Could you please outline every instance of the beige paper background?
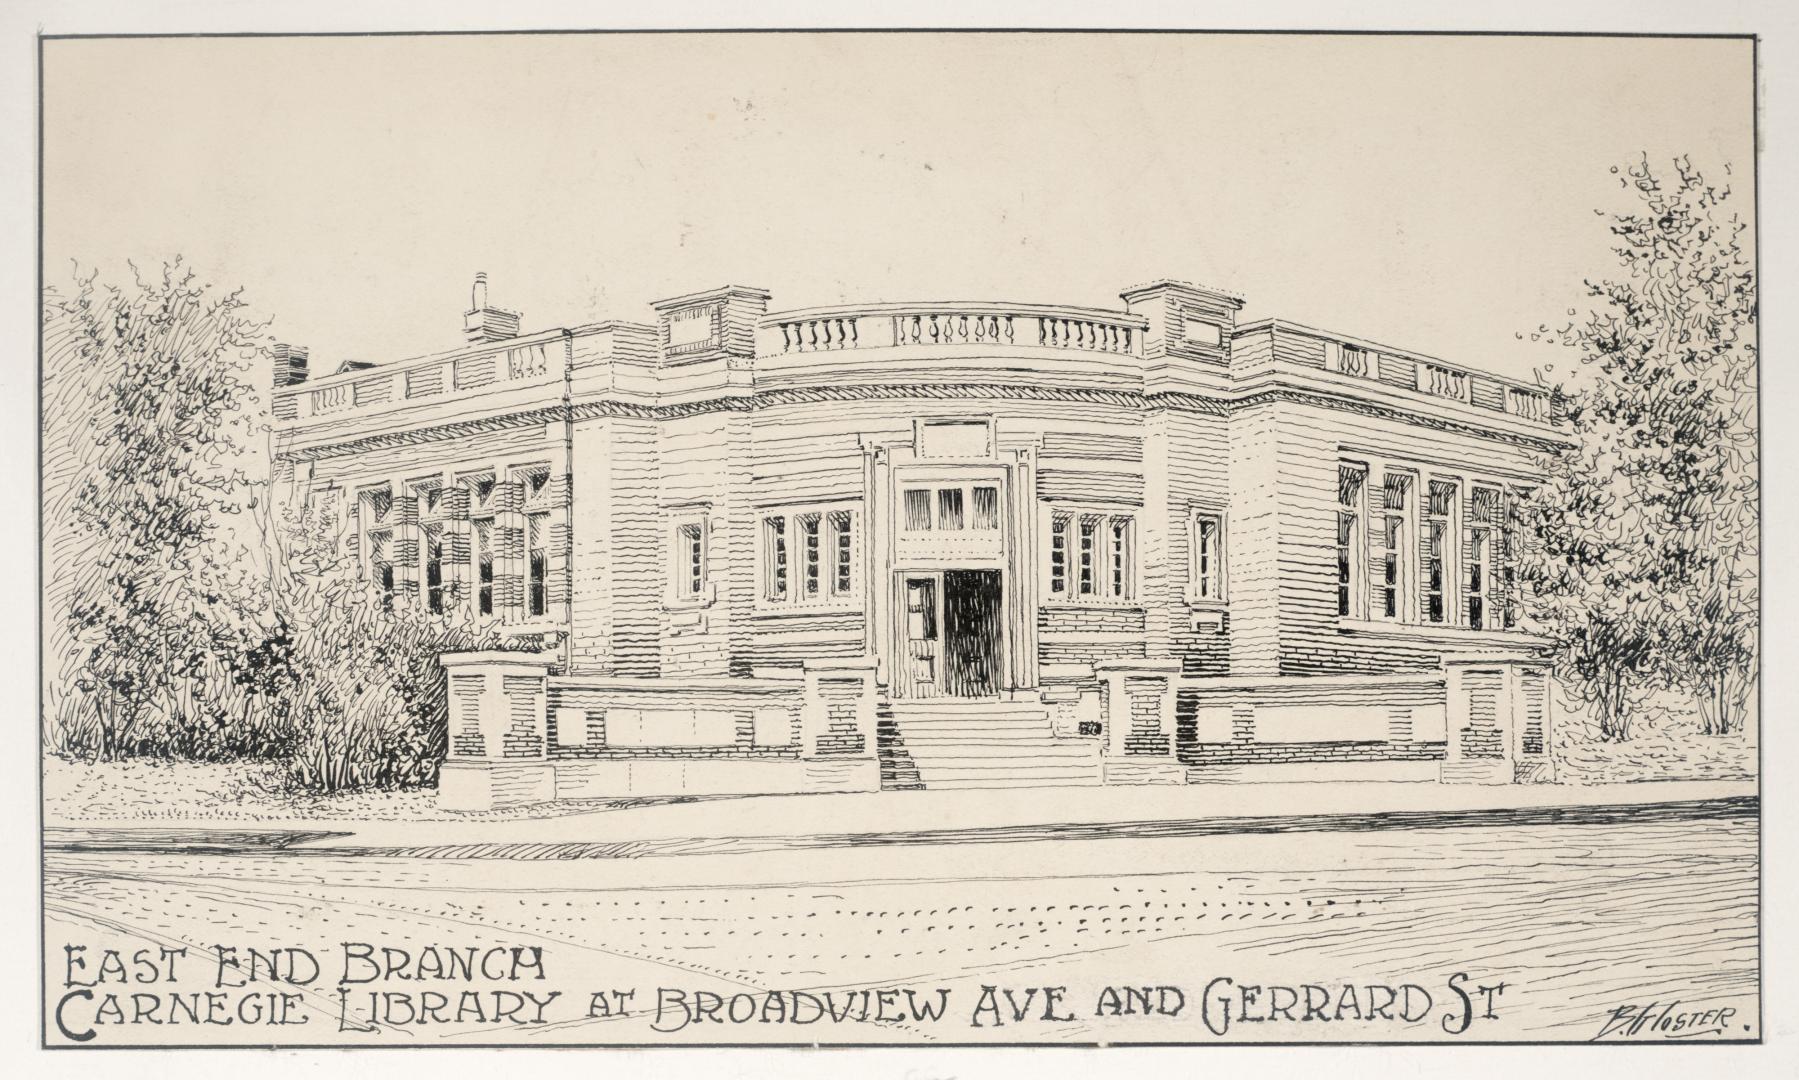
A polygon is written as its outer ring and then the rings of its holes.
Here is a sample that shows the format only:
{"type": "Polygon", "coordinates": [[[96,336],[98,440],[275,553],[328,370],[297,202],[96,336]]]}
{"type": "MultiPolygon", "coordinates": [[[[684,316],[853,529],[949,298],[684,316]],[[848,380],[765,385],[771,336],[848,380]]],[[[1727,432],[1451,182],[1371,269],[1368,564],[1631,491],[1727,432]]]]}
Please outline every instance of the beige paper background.
{"type": "Polygon", "coordinates": [[[1106,303],[1119,285],[1167,272],[1249,292],[1252,314],[1283,314],[1502,371],[1527,371],[1536,356],[1509,336],[1551,310],[1570,269],[1595,265],[1592,246],[1568,239],[1608,188],[1592,167],[1640,148],[1711,147],[1737,163],[1749,159],[1742,57],[1719,45],[1670,54],[1663,43],[1620,43],[1630,57],[1596,58],[1586,42],[1552,42],[1556,60],[1530,59],[1527,42],[1493,43],[1514,57],[1505,76],[1436,50],[1469,42],[1329,42],[1338,53],[1271,75],[1266,42],[1237,38],[1197,72],[1164,40],[1034,40],[1032,63],[997,64],[959,39],[927,64],[865,54],[830,58],[859,72],[822,103],[795,87],[795,68],[705,39],[670,39],[668,54],[648,56],[637,38],[610,70],[660,82],[684,104],[657,110],[570,61],[563,44],[529,43],[538,56],[485,66],[466,57],[486,43],[458,39],[451,58],[404,56],[411,42],[356,42],[378,75],[319,60],[320,43],[258,43],[255,63],[194,56],[218,43],[165,43],[172,56],[93,59],[84,76],[124,85],[47,116],[45,264],[103,246],[152,254],[185,249],[219,280],[240,281],[321,357],[391,359],[447,344],[469,267],[482,264],[526,310],[527,327],[638,313],[645,299],[732,278],[774,286],[778,305],[953,294],[1106,303]],[[1391,161],[1331,184],[1317,182],[1366,144],[1354,110],[1301,89],[1322,70],[1366,80],[1372,97],[1403,103],[1428,88],[1431,122],[1390,137],[1391,161]],[[873,113],[914,108],[892,171],[843,159],[845,144],[868,149],[868,133],[808,141],[805,174],[843,181],[794,193],[786,145],[764,132],[830,121],[834,137],[873,113]],[[1253,100],[1283,109],[1277,149],[1257,154],[1244,116],[1191,124],[1154,108],[1159,96],[1220,86],[1253,86],[1253,100]],[[656,167],[628,208],[601,207],[586,183],[631,173],[620,161],[635,140],[655,148],[656,167]],[[691,69],[761,80],[763,117],[721,115],[691,69]],[[554,85],[567,72],[641,120],[600,126],[554,85]],[[208,104],[231,106],[167,140],[133,140],[134,127],[208,104]],[[359,107],[359,93],[402,79],[416,95],[388,116],[359,107]],[[1441,175],[1467,197],[1408,198],[1396,214],[1390,192],[1441,175]],[[1021,138],[1017,120],[1045,104],[1067,108],[1068,124],[1021,138]],[[563,200],[522,198],[539,176],[574,171],[563,200]],[[1633,123],[1609,126],[1568,107],[1576,99],[1620,106],[1633,123]],[[1232,185],[1233,161],[1277,170],[1286,185],[1232,185]],[[1107,141],[1139,116],[1169,123],[1168,136],[1107,141]],[[992,90],[1009,108],[958,109],[954,89],[992,90]],[[1375,269],[1324,270],[1343,251],[1372,251],[1375,269]],[[932,140],[977,147],[984,136],[998,145],[980,154],[932,153],[932,140]],[[490,138],[506,149],[504,168],[466,151],[490,138]],[[282,112],[335,122],[289,126],[258,122],[282,112]],[[1520,223],[1536,223],[1546,244],[1517,244],[1520,223]],[[1045,148],[1036,168],[1018,178],[1017,155],[1045,148]],[[1143,45],[1152,72],[1120,75],[1143,45]],[[1665,75],[1691,63],[1708,75],[1689,83],[1665,75]],[[475,108],[436,87],[482,90],[475,108]],[[1127,242],[1148,217],[1157,224],[1149,244],[1127,242]],[[492,99],[543,105],[521,118],[492,99]],[[54,133],[65,126],[92,132],[59,146],[54,133]],[[1400,257],[1381,239],[1401,231],[1409,238],[1400,257]],[[1017,188],[1017,203],[991,193],[1002,178],[1017,188]],[[1348,44],[1380,63],[1343,63],[1348,44]],[[454,194],[431,194],[440,177],[456,177],[454,194]],[[194,169],[223,152],[229,170],[194,169]],[[1384,213],[1353,214],[1377,195],[1384,213]],[[430,137],[394,139],[411,125],[430,137]]]}

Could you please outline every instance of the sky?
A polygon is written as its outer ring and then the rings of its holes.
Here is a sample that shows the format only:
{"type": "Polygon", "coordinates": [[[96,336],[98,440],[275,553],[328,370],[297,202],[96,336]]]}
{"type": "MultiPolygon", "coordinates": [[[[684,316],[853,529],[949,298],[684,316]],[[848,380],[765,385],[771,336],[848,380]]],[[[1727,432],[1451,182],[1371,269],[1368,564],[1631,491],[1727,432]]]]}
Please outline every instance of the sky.
{"type": "Polygon", "coordinates": [[[179,254],[219,286],[240,287],[275,339],[309,346],[315,372],[351,358],[384,362],[456,347],[474,272],[487,272],[493,304],[522,311],[525,331],[617,318],[649,321],[651,301],[728,283],[769,288],[773,310],[846,302],[969,299],[1117,306],[1120,289],[1162,277],[1199,281],[1246,297],[1243,318],[1280,317],[1520,377],[1561,357],[1516,335],[1567,316],[1587,278],[1613,271],[1601,209],[1628,206],[1613,165],[1686,153],[1711,177],[1730,176],[1744,219],[1752,214],[1751,50],[1747,41],[1702,40],[1160,35],[710,34],[47,41],[44,54],[44,249],[47,281],[66,280],[72,261],[114,277],[179,254]]]}

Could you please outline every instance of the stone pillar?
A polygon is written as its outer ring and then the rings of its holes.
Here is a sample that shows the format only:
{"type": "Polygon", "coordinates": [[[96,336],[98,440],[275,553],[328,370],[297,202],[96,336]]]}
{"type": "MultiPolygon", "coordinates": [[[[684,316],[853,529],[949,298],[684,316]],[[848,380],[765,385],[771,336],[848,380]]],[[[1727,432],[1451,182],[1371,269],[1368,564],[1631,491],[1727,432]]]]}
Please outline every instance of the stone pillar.
{"type": "Polygon", "coordinates": [[[547,757],[546,727],[547,683],[551,660],[535,653],[489,651],[444,654],[438,659],[448,678],[448,754],[439,774],[438,804],[447,810],[477,811],[550,801],[555,798],[555,769],[547,757]]]}
{"type": "Polygon", "coordinates": [[[1096,663],[1095,670],[1104,685],[1104,778],[1107,783],[1178,783],[1184,772],[1178,758],[1177,701],[1176,684],[1182,668],[1179,660],[1125,660],[1096,663]]]}
{"type": "Polygon", "coordinates": [[[493,542],[494,548],[494,614],[506,622],[517,622],[525,619],[526,549],[524,503],[524,484],[517,481],[501,481],[496,484],[492,498],[494,510],[493,542]]]}
{"type": "Polygon", "coordinates": [[[1440,779],[1447,783],[1507,784],[1517,781],[1540,781],[1553,779],[1551,710],[1548,671],[1544,664],[1513,656],[1496,659],[1475,656],[1445,657],[1442,664],[1445,674],[1447,745],[1440,779]]]}
{"type": "Polygon", "coordinates": [[[867,593],[865,597],[867,651],[873,655],[876,663],[875,676],[878,683],[892,686],[899,675],[891,669],[895,613],[893,609],[894,584],[892,570],[892,518],[893,500],[890,453],[886,447],[864,446],[865,485],[863,550],[867,593]]]}
{"type": "Polygon", "coordinates": [[[472,608],[472,584],[473,580],[471,530],[469,513],[470,493],[466,486],[456,484],[445,489],[440,496],[439,513],[443,551],[442,571],[445,612],[454,612],[472,608]]]}
{"type": "Polygon", "coordinates": [[[1034,691],[1039,684],[1038,617],[1040,559],[1038,530],[1040,518],[1036,492],[1036,447],[1028,446],[1014,450],[1015,462],[1009,471],[1009,520],[1007,524],[1006,542],[1009,550],[1007,608],[1009,612],[1010,671],[1013,689],[1034,691]]]}
{"type": "Polygon", "coordinates": [[[548,534],[546,539],[547,573],[546,589],[548,613],[566,624],[569,618],[568,606],[571,602],[572,534],[569,509],[572,478],[565,474],[551,477],[544,500],[548,508],[548,534]]]}
{"type": "Polygon", "coordinates": [[[808,776],[823,781],[815,787],[809,778],[808,788],[842,791],[880,791],[880,770],[877,746],[877,698],[876,665],[870,657],[808,660],[803,665],[803,688],[800,715],[800,752],[802,759],[819,766],[832,765],[827,774],[809,766],[808,776]]]}
{"type": "Polygon", "coordinates": [[[416,495],[407,494],[393,496],[390,518],[393,538],[390,556],[394,574],[394,591],[399,603],[416,605],[420,603],[420,575],[422,532],[419,519],[419,501],[416,495]]]}

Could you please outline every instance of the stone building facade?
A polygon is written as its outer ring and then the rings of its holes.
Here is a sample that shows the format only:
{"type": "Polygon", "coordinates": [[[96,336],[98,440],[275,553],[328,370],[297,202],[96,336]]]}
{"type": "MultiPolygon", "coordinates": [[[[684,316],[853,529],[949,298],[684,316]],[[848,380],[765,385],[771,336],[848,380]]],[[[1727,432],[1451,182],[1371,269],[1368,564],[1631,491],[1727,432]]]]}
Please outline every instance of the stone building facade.
{"type": "Polygon", "coordinates": [[[337,515],[362,571],[401,602],[493,620],[540,651],[449,657],[453,728],[443,796],[457,806],[564,796],[1225,779],[1269,775],[1534,776],[1548,719],[1545,676],[1519,623],[1517,502],[1557,434],[1546,390],[1414,353],[1281,320],[1238,321],[1239,297],[1175,280],[1127,288],[1117,309],[983,302],[854,305],[770,313],[768,291],[733,285],[654,302],[654,319],[521,332],[518,314],[492,307],[479,279],[458,349],[311,377],[304,349],[281,349],[273,407],[277,473],[289,494],[337,515]]]}

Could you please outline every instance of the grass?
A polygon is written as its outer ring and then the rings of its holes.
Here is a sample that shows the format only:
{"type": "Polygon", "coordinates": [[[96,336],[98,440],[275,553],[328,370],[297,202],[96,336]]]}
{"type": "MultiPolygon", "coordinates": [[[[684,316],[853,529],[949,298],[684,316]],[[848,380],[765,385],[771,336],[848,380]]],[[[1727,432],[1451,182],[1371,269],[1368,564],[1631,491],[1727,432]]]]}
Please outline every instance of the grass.
{"type": "Polygon", "coordinates": [[[1652,698],[1632,718],[1631,737],[1623,742],[1600,741],[1597,724],[1582,707],[1558,695],[1555,722],[1555,744],[1558,780],[1565,783],[1583,784],[1669,780],[1714,780],[1753,779],[1756,775],[1755,725],[1752,717],[1749,733],[1739,731],[1723,736],[1702,734],[1696,709],[1689,701],[1671,697],[1652,698]]]}
{"type": "Polygon", "coordinates": [[[281,764],[258,762],[216,764],[141,760],[88,764],[45,754],[43,762],[45,824],[50,827],[112,823],[167,824],[188,821],[256,823],[310,823],[386,821],[482,821],[553,817],[665,800],[624,799],[608,802],[580,801],[475,813],[446,811],[437,807],[435,790],[373,791],[321,796],[293,792],[284,785],[281,764]]]}

